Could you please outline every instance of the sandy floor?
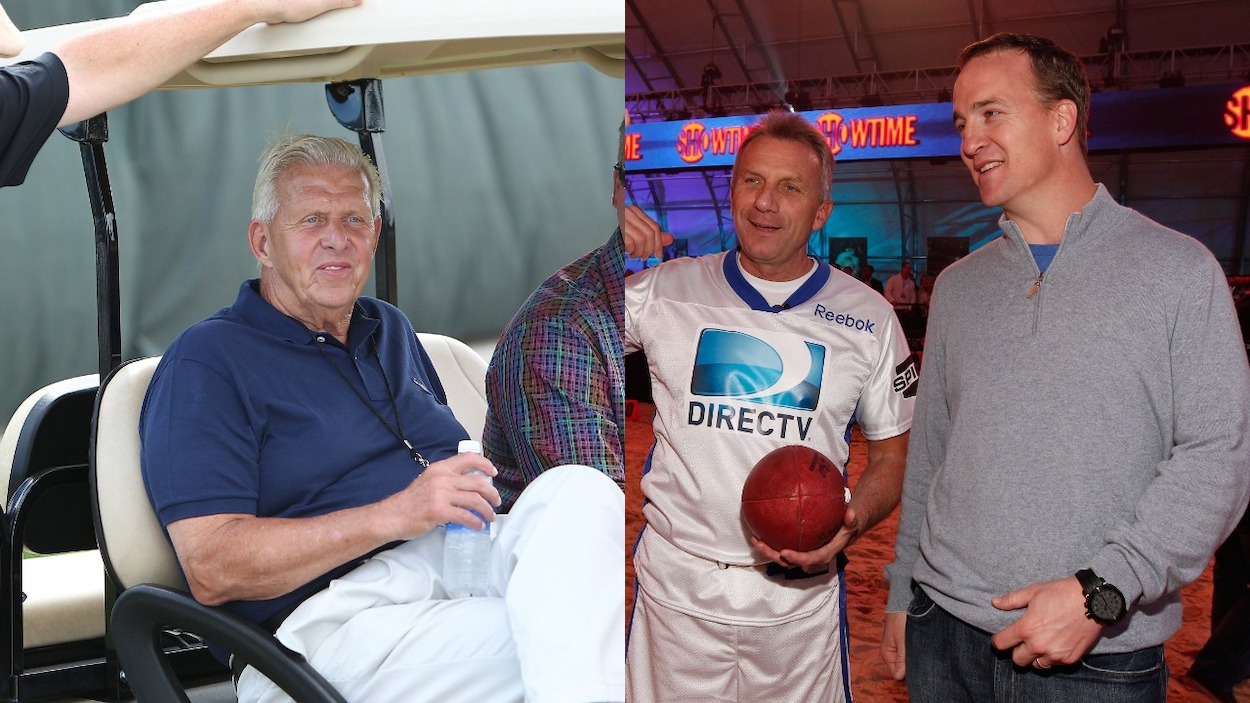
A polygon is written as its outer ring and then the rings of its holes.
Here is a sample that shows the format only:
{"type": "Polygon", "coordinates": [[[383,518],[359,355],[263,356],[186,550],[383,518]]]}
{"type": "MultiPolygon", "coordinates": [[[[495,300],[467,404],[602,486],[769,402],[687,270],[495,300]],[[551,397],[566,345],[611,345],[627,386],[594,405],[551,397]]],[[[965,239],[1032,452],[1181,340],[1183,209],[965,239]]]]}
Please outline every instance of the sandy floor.
{"type": "MultiPolygon", "coordinates": [[[[892,559],[897,512],[850,548],[847,578],[851,648],[850,654],[853,690],[858,701],[871,703],[908,701],[905,685],[889,677],[877,654],[881,632],[887,583],[883,575],[883,565],[892,559]]],[[[1167,643],[1166,654],[1172,676],[1169,686],[1169,701],[1176,703],[1200,703],[1211,699],[1194,687],[1185,674],[1194,656],[1209,634],[1210,568],[1199,579],[1184,590],[1185,618],[1183,628],[1167,643]]],[[[643,422],[630,422],[627,426],[627,476],[631,478],[627,488],[627,511],[626,542],[630,549],[642,524],[641,493],[636,482],[652,440],[650,426],[643,422]]],[[[852,487],[862,469],[866,449],[857,433],[852,450],[853,461],[848,471],[852,487]]],[[[627,613],[632,611],[634,567],[627,557],[626,572],[627,613]]],[[[1250,702],[1250,684],[1245,683],[1236,691],[1242,700],[1250,702]]]]}

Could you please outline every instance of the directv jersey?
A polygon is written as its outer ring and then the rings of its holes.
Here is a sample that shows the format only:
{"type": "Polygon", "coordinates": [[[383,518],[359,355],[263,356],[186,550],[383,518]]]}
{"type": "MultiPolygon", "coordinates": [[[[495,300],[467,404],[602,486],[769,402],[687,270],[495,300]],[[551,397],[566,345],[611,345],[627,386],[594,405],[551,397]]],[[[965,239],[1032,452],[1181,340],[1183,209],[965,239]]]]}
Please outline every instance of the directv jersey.
{"type": "Polygon", "coordinates": [[[836,578],[814,591],[802,580],[769,587],[780,581],[745,575],[755,569],[730,569],[744,572],[742,584],[707,589],[691,582],[709,561],[723,567],[759,565],[766,558],[753,549],[740,514],[740,490],[753,464],[773,449],[790,444],[806,445],[827,455],[845,474],[852,417],[868,439],[887,439],[910,429],[918,369],[893,310],[881,295],[854,278],[823,264],[781,305],[773,309],[742,275],[736,250],[715,255],[674,260],[626,279],[625,352],[644,350],[648,361],[655,405],[655,444],[642,480],[647,526],[637,557],[640,586],[671,608],[729,622],[785,622],[820,605],[836,578]]]}

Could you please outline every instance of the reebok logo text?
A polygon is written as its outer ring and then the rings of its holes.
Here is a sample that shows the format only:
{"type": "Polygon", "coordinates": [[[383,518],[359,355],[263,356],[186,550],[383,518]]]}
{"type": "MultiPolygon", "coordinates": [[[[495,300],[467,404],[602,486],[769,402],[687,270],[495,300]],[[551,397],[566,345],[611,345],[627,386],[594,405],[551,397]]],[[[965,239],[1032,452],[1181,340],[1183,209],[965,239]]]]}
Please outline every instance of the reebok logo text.
{"type": "Polygon", "coordinates": [[[826,320],[833,323],[869,333],[873,333],[874,322],[864,319],[860,319],[844,313],[837,313],[828,310],[821,304],[815,306],[815,316],[826,320]]]}

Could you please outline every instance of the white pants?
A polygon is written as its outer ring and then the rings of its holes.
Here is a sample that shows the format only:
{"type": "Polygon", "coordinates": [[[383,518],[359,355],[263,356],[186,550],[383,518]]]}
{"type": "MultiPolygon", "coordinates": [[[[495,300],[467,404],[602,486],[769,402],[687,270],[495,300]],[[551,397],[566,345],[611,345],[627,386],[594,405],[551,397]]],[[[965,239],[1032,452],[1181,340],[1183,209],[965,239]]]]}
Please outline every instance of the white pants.
{"type": "MultiPolygon", "coordinates": [[[[303,656],[350,701],[365,703],[480,703],[484,702],[577,703],[624,700],[624,493],[600,471],[581,466],[562,466],[546,472],[525,489],[509,514],[493,524],[491,597],[447,600],[441,577],[443,530],[439,529],[372,558],[303,603],[284,621],[275,636],[303,656]]],[[[237,689],[240,703],[274,703],[291,700],[251,666],[241,674],[237,689]]]]}
{"type": "Polygon", "coordinates": [[[842,637],[840,597],[835,593],[816,611],[800,619],[780,625],[752,626],[718,623],[673,610],[649,597],[645,589],[639,589],[635,598],[628,657],[628,700],[632,703],[840,703],[850,700],[846,641],[842,637]]]}

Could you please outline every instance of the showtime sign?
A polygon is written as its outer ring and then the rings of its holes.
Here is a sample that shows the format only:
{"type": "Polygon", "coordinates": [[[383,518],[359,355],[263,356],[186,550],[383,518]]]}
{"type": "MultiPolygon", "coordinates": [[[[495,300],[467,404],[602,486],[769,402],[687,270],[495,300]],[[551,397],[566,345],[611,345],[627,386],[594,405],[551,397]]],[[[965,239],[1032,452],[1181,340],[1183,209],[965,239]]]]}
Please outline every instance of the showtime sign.
{"type": "MultiPolygon", "coordinates": [[[[1178,147],[1242,145],[1250,138],[1250,84],[1215,84],[1185,87],[1097,93],[1091,96],[1090,137],[1090,151],[1178,147]]],[[[824,135],[832,153],[840,160],[959,157],[960,140],[952,125],[951,103],[926,104],[800,112],[824,135]]],[[[758,118],[750,116],[633,124],[626,133],[626,170],[639,171],[729,167],[758,118]]]]}
{"type": "MultiPolygon", "coordinates": [[[[871,117],[845,119],[840,112],[825,112],[816,116],[813,121],[826,139],[834,156],[841,153],[844,147],[863,149],[917,145],[916,132],[917,114],[906,115],[871,117]]],[[[753,127],[739,125],[708,127],[702,122],[692,121],[682,125],[675,146],[679,158],[686,164],[699,164],[708,153],[718,156],[734,156],[753,127]]]]}

